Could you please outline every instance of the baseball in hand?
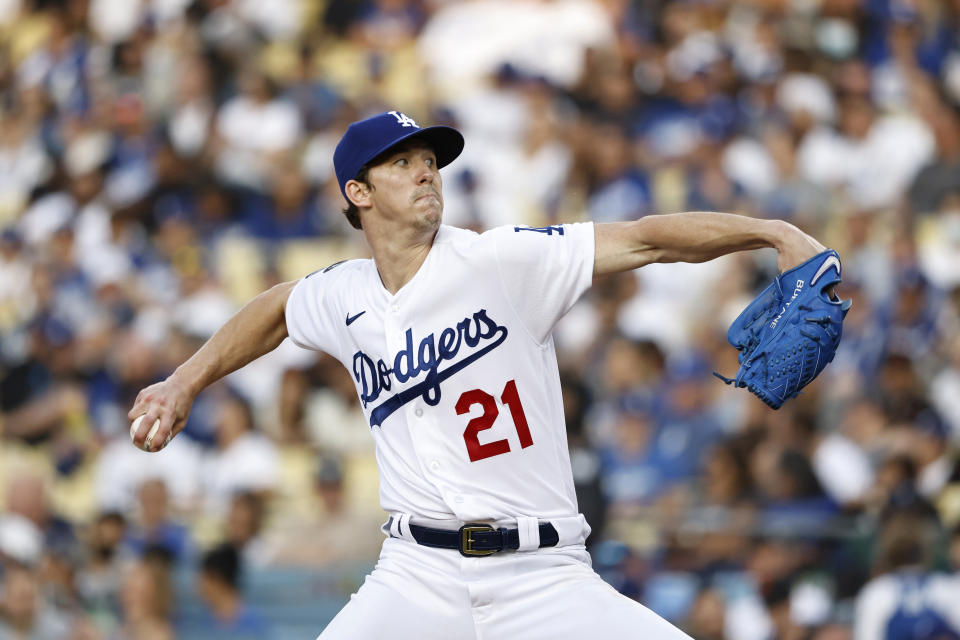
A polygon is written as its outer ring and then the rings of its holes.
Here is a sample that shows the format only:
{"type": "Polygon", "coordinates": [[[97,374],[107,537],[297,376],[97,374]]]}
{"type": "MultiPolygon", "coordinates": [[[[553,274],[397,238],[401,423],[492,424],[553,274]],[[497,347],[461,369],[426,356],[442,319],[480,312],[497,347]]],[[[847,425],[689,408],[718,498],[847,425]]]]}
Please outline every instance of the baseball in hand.
{"type": "MultiPolygon", "coordinates": [[[[151,443],[160,426],[160,421],[158,418],[154,423],[147,435],[147,436],[144,442],[144,447],[151,443]]],[[[133,422],[130,429],[130,438],[133,440],[138,429],[145,415],[145,414],[137,417],[133,422]]]]}

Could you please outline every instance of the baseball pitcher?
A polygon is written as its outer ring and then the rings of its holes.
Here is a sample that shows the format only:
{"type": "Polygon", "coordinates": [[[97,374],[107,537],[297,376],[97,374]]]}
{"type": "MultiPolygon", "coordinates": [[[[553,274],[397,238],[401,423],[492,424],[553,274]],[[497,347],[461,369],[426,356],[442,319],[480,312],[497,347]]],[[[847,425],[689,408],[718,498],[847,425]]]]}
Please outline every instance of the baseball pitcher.
{"type": "MultiPolygon", "coordinates": [[[[135,445],[156,451],[183,429],[194,398],[203,388],[278,346],[287,336],[304,348],[324,351],[339,359],[353,377],[376,446],[382,507],[389,513],[380,560],[353,598],[320,635],[324,640],[383,638],[410,640],[641,638],[653,640],[688,638],[685,634],[634,601],[618,594],[594,573],[583,544],[590,527],[578,511],[568,452],[552,328],[600,275],[634,269],[653,262],[701,262],[739,250],[775,247],[783,271],[824,253],[824,246],[788,223],[716,213],[690,213],[650,216],[634,222],[497,228],[481,234],[444,225],[441,169],[459,156],[465,141],[457,130],[441,126],[421,128],[409,117],[394,110],[351,124],[335,150],[334,165],[350,223],[365,234],[374,258],[341,262],[266,291],[241,310],[167,379],[141,391],[128,417],[142,419],[134,434],[135,445]]],[[[830,254],[830,268],[839,279],[839,260],[830,254]]],[[[770,304],[761,312],[772,316],[780,311],[770,304]]]]}

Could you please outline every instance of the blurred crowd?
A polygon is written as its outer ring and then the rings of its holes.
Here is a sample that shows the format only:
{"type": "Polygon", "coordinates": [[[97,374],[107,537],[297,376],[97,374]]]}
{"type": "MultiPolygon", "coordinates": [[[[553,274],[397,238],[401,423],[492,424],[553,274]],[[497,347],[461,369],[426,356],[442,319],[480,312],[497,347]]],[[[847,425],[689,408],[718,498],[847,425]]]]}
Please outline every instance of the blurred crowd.
{"type": "MultiPolygon", "coordinates": [[[[777,269],[773,250],[739,254],[701,265],[657,265],[601,280],[556,328],[570,448],[581,509],[594,527],[588,546],[604,579],[702,640],[831,640],[960,637],[960,323],[960,0],[1,0],[0,22],[0,638],[112,640],[276,636],[298,615],[292,606],[273,616],[246,586],[281,571],[372,567],[382,538],[372,442],[350,377],[334,359],[286,344],[199,396],[185,432],[160,454],[145,454],[129,444],[127,413],[139,389],[165,377],[256,292],[342,259],[369,255],[361,235],[348,226],[332,166],[332,150],[349,121],[396,108],[425,124],[452,124],[466,135],[464,155],[444,171],[446,223],[482,230],[499,225],[621,220],[685,210],[713,210],[789,220],[838,250],[844,261],[842,296],[853,299],[838,357],[809,389],[777,412],[710,376],[737,370],[725,328],[777,269]]],[[[338,577],[330,589],[306,596],[345,598],[358,582],[338,577]]]]}

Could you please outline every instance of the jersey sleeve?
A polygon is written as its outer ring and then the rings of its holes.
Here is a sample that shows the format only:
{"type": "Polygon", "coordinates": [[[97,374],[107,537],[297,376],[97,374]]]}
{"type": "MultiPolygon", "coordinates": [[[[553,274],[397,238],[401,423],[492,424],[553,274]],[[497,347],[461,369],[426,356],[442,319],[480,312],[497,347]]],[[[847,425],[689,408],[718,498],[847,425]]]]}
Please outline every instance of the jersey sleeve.
{"type": "Polygon", "coordinates": [[[286,302],[285,315],[288,335],[295,344],[306,349],[324,351],[339,358],[334,328],[324,304],[324,298],[331,283],[323,271],[318,271],[303,278],[295,285],[286,302]]]}
{"type": "Polygon", "coordinates": [[[491,233],[499,276],[509,301],[533,338],[540,344],[547,339],[555,324],[592,284],[595,248],[593,223],[577,223],[538,228],[513,226],[496,228],[491,233]]]}

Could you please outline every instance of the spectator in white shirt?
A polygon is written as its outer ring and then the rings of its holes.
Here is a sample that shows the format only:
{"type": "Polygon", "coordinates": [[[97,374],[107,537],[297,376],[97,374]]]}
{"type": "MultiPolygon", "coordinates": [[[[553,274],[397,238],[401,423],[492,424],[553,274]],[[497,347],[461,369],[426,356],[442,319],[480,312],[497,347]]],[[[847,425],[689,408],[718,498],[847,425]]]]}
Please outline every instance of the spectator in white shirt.
{"type": "Polygon", "coordinates": [[[279,477],[279,458],[273,442],[263,435],[255,431],[252,412],[247,401],[237,394],[228,393],[219,399],[219,405],[215,413],[216,448],[208,455],[202,468],[203,485],[209,512],[215,515],[225,515],[234,494],[246,491],[254,493],[266,498],[276,488],[279,477]]]}
{"type": "Polygon", "coordinates": [[[279,98],[272,82],[267,76],[255,69],[248,69],[240,75],[240,93],[225,103],[217,116],[216,129],[220,142],[217,158],[217,168],[222,178],[233,184],[261,190],[265,188],[268,170],[271,165],[271,160],[294,146],[300,138],[302,131],[301,115],[293,103],[279,98]]]}

